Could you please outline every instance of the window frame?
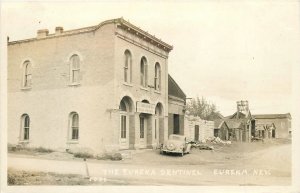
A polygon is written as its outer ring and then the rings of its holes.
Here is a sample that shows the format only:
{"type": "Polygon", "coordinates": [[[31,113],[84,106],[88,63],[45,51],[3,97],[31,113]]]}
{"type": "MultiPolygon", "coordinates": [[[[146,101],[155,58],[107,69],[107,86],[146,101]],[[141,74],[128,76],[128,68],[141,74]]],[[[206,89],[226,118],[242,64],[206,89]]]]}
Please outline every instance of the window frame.
{"type": "Polygon", "coordinates": [[[148,84],[148,80],[147,82],[148,76],[147,72],[148,70],[147,59],[144,57],[142,57],[140,61],[140,86],[144,87],[142,88],[147,88],[148,84]]]}
{"type": "Polygon", "coordinates": [[[131,52],[127,49],[126,51],[125,49],[124,56],[124,64],[123,68],[124,72],[123,79],[124,83],[131,84],[132,82],[132,56],[131,52]]]}
{"type": "Polygon", "coordinates": [[[22,88],[31,88],[32,86],[32,65],[30,61],[28,60],[26,60],[23,64],[23,73],[22,84],[22,88]]]}
{"type": "Polygon", "coordinates": [[[20,137],[20,141],[28,142],[30,139],[30,118],[28,114],[23,114],[21,117],[21,128],[20,137]]]}
{"type": "Polygon", "coordinates": [[[81,63],[82,63],[79,55],[78,54],[74,54],[70,57],[69,62],[69,72],[70,70],[69,74],[70,78],[69,80],[71,85],[76,85],[80,84],[81,80],[81,73],[80,75],[81,67],[81,63]],[[78,75],[76,82],[75,79],[75,72],[77,72],[77,77],[78,75]],[[74,60],[75,60],[75,57],[78,61],[78,64],[76,64],[74,60]],[[77,65],[77,67],[73,67],[76,65],[77,65]]]}
{"type": "Polygon", "coordinates": [[[79,114],[76,112],[71,112],[69,116],[69,140],[72,141],[79,141],[79,114]],[[74,119],[76,118],[77,120],[74,119]]]}
{"type": "Polygon", "coordinates": [[[161,67],[159,63],[157,61],[155,64],[154,82],[154,89],[157,91],[161,91],[161,67]]]}

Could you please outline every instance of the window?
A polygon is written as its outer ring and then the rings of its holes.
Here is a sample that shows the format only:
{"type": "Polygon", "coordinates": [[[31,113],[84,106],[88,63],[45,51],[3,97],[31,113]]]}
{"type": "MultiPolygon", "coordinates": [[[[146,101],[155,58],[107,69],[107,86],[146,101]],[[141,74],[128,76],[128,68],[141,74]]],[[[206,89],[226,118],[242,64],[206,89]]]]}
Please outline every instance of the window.
{"type": "Polygon", "coordinates": [[[24,115],[23,115],[21,119],[22,121],[22,126],[21,139],[25,141],[29,140],[29,136],[30,124],[30,119],[28,115],[26,114],[24,115]]]}
{"type": "Polygon", "coordinates": [[[146,87],[147,87],[147,62],[145,57],[144,56],[141,60],[140,67],[140,80],[141,82],[140,81],[141,86],[146,87]]]}
{"type": "Polygon", "coordinates": [[[155,73],[154,82],[154,86],[155,90],[158,90],[158,92],[161,88],[161,71],[159,63],[156,63],[155,66],[155,73]]]}
{"type": "Polygon", "coordinates": [[[155,134],[154,138],[157,139],[157,124],[158,120],[156,118],[155,121],[155,134]]]}
{"type": "Polygon", "coordinates": [[[124,54],[125,55],[124,70],[124,82],[129,83],[131,83],[132,79],[131,77],[132,69],[131,71],[132,65],[132,59],[131,54],[127,49],[124,54]]]}
{"type": "Polygon", "coordinates": [[[145,118],[144,117],[140,117],[140,138],[144,138],[144,129],[145,131],[144,122],[145,124],[144,120],[145,118]]]}
{"type": "Polygon", "coordinates": [[[75,112],[74,112],[70,114],[70,119],[71,139],[74,140],[78,140],[79,138],[79,117],[77,113],[75,112]]]}
{"type": "Polygon", "coordinates": [[[125,115],[121,115],[121,138],[126,138],[126,116],[125,115]]]}
{"type": "Polygon", "coordinates": [[[78,55],[73,55],[70,59],[70,82],[73,83],[79,83],[80,79],[80,59],[78,55]]]}
{"type": "Polygon", "coordinates": [[[31,69],[31,65],[30,61],[27,61],[25,62],[23,67],[24,67],[23,83],[23,87],[31,87],[32,81],[31,83],[32,78],[31,69]]]}

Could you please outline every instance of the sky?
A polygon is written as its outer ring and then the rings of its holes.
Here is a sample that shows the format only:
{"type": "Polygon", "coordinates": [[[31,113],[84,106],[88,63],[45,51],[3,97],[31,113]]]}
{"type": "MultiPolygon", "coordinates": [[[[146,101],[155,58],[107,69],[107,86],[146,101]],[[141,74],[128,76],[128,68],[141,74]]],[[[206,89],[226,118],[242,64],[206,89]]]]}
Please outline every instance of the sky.
{"type": "Polygon", "coordinates": [[[284,113],[291,112],[293,103],[292,75],[293,67],[300,63],[300,42],[299,1],[252,1],[240,0],[220,1],[216,0],[208,1],[193,1],[76,1],[70,2],[64,1],[48,2],[36,1],[31,2],[11,1],[2,2],[2,13],[5,18],[3,26],[11,41],[35,37],[37,30],[47,28],[52,34],[56,26],[63,26],[67,30],[95,25],[105,20],[122,17],[126,20],[175,47],[168,56],[169,74],[173,77],[189,98],[204,97],[211,102],[216,104],[219,111],[224,115],[233,114],[236,110],[236,100],[248,100],[250,109],[252,114],[272,113],[284,113]]]}

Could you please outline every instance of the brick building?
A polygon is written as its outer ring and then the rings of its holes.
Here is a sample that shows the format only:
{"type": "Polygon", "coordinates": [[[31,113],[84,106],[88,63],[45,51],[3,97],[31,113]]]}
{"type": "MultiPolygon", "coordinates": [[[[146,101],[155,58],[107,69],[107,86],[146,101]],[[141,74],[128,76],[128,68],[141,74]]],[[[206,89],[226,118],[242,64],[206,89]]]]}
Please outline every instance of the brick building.
{"type": "Polygon", "coordinates": [[[183,134],[183,120],[185,100],[185,94],[178,92],[179,96],[168,95],[169,90],[174,90],[168,87],[169,82],[173,80],[168,74],[168,56],[173,47],[121,18],[104,21],[97,25],[68,31],[64,31],[62,27],[56,27],[54,34],[49,34],[49,30],[39,30],[36,37],[30,39],[8,42],[8,143],[30,146],[41,146],[56,149],[85,149],[97,152],[113,149],[125,149],[154,148],[165,140],[170,133],[174,132],[183,134]],[[171,123],[179,125],[174,128],[171,123]]]}

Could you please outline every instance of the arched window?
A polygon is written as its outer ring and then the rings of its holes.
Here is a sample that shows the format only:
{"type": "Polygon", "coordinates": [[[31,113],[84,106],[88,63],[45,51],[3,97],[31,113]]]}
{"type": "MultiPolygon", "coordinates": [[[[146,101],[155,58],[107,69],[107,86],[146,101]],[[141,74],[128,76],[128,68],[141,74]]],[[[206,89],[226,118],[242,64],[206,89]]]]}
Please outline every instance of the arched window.
{"type": "Polygon", "coordinates": [[[124,100],[123,99],[120,103],[120,105],[119,109],[122,111],[126,112],[127,110],[127,106],[124,100]]]}
{"type": "Polygon", "coordinates": [[[129,83],[131,83],[132,79],[131,75],[132,73],[132,59],[130,51],[126,50],[124,54],[125,55],[124,59],[125,57],[124,66],[124,82],[129,83]]]}
{"type": "Polygon", "coordinates": [[[79,117],[78,113],[74,112],[73,111],[70,115],[70,127],[71,133],[70,131],[71,136],[70,136],[72,140],[78,140],[79,138],[79,117]]]}
{"type": "Polygon", "coordinates": [[[159,90],[157,91],[161,90],[161,72],[160,65],[161,64],[157,63],[155,65],[155,71],[154,84],[155,90],[159,90]]]}
{"type": "Polygon", "coordinates": [[[25,141],[28,140],[29,140],[30,123],[30,119],[28,115],[27,114],[23,114],[25,115],[22,115],[21,120],[22,124],[21,122],[22,128],[21,135],[21,139],[25,141]]]}
{"type": "Polygon", "coordinates": [[[31,65],[30,61],[26,61],[23,66],[24,70],[23,77],[23,87],[31,87],[32,81],[31,83],[32,77],[31,69],[31,65]]]}
{"type": "Polygon", "coordinates": [[[141,83],[140,81],[141,86],[146,87],[147,87],[147,61],[145,57],[142,57],[140,64],[140,79],[141,83]]]}
{"type": "Polygon", "coordinates": [[[80,81],[80,60],[79,56],[75,54],[76,55],[71,56],[70,61],[70,82],[73,83],[79,83],[80,81]]]}

